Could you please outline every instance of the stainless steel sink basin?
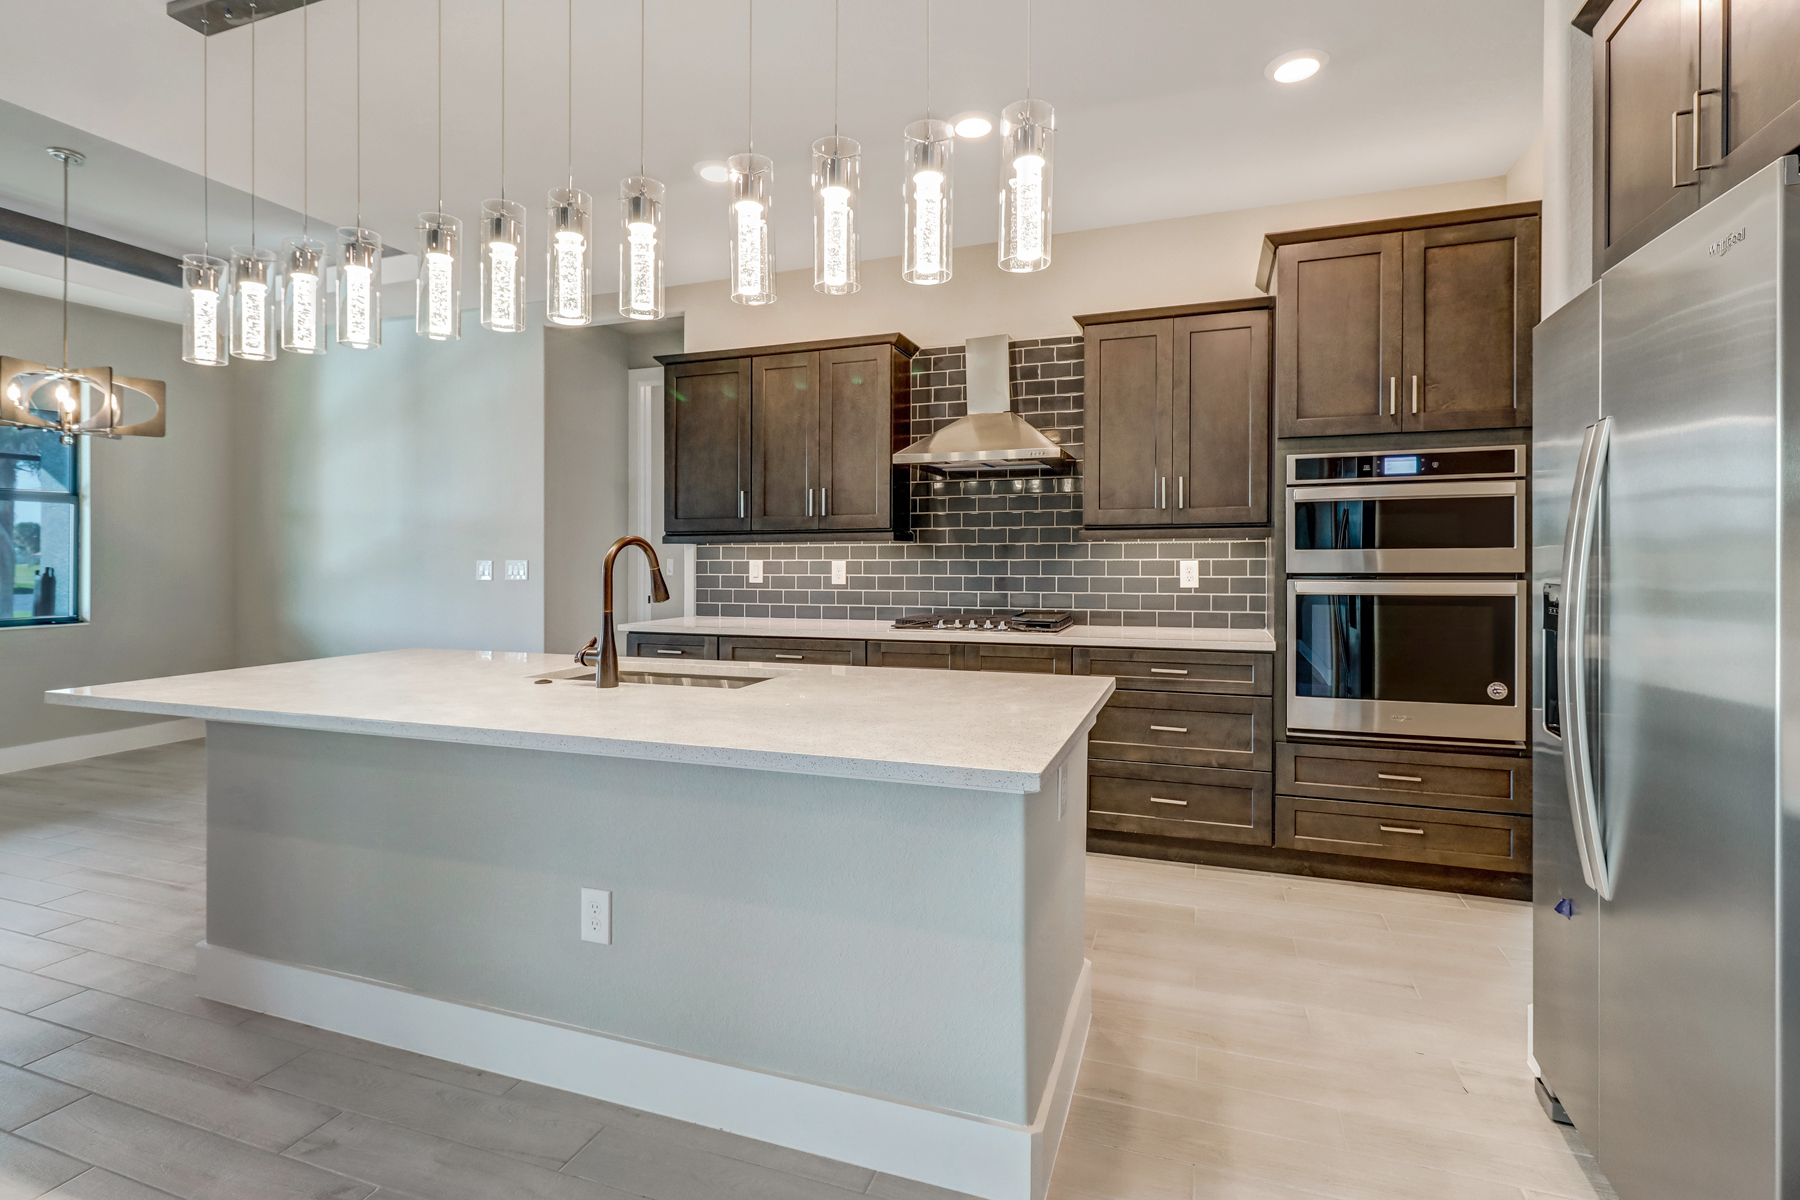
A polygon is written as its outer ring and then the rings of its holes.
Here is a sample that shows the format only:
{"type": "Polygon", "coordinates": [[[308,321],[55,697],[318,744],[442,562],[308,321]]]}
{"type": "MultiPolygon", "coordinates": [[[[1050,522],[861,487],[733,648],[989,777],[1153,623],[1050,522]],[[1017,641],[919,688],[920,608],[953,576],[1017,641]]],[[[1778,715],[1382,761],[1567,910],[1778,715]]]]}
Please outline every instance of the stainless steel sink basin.
{"type": "MultiPolygon", "coordinates": [[[[735,675],[717,674],[700,671],[657,671],[622,669],[619,673],[620,684],[705,688],[738,689],[756,684],[776,677],[772,675],[735,675]]],[[[595,670],[591,668],[575,668],[535,677],[534,683],[546,683],[565,681],[592,684],[595,679],[595,670]]]]}

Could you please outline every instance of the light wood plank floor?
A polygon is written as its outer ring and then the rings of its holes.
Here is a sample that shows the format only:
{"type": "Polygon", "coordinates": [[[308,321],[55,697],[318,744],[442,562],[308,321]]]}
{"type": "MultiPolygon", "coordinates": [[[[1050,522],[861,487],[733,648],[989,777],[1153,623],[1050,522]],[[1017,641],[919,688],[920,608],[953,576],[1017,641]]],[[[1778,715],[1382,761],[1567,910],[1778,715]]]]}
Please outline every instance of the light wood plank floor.
{"type": "MultiPolygon", "coordinates": [[[[209,1002],[193,992],[193,947],[204,927],[204,743],[194,742],[0,776],[0,1200],[299,1200],[360,1200],[374,1194],[434,1200],[849,1200],[948,1200],[950,1192],[209,1002]]],[[[1521,903],[1096,856],[1090,859],[1088,943],[1095,979],[1094,1022],[1051,1200],[1606,1200],[1611,1194],[1578,1143],[1543,1118],[1522,1061],[1530,963],[1529,908],[1521,903]]]]}

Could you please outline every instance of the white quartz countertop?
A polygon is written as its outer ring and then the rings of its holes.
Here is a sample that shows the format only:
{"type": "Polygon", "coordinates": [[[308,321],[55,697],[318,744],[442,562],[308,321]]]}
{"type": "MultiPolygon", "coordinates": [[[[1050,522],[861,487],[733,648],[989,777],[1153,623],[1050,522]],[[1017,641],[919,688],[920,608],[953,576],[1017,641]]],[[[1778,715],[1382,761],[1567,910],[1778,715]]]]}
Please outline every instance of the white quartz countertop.
{"type": "Polygon", "coordinates": [[[677,617],[619,625],[620,632],[646,632],[733,636],[978,642],[1128,648],[1273,652],[1276,642],[1266,629],[1189,629],[1075,625],[1057,633],[1000,633],[963,630],[895,630],[889,620],[828,620],[734,617],[677,617]]]}
{"type": "MultiPolygon", "coordinates": [[[[1010,792],[1039,790],[1042,775],[1085,730],[1114,688],[1112,678],[849,667],[689,663],[690,672],[770,678],[742,689],[632,685],[606,690],[573,679],[536,684],[533,677],[574,668],[567,655],[410,649],[50,691],[48,703],[263,725],[1010,792]]],[[[621,658],[621,669],[672,670],[670,661],[621,658]]]]}

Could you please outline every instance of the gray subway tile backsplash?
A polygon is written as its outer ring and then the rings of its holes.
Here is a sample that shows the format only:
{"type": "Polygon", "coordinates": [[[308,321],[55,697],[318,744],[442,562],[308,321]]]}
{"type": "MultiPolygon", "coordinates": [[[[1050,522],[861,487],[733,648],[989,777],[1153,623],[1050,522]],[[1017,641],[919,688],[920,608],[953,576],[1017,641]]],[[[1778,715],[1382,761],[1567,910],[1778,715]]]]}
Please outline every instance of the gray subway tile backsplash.
{"type": "MultiPolygon", "coordinates": [[[[1066,608],[1089,624],[1191,628],[1266,628],[1269,544],[1266,539],[1081,542],[1082,502],[1080,475],[1048,476],[1013,470],[973,479],[933,480],[916,472],[911,487],[913,543],[714,544],[697,546],[696,609],[698,615],[883,620],[935,609],[1066,608]],[[1179,588],[1177,561],[1200,560],[1199,588],[1179,588]],[[848,561],[848,584],[830,585],[830,561],[848,561]],[[750,585],[745,563],[764,560],[764,584],[750,585]]],[[[1082,338],[1065,337],[1012,343],[1013,406],[1035,426],[1081,456],[1085,416],[1082,338]]],[[[967,413],[961,346],[922,350],[913,360],[912,437],[923,437],[967,413]]]]}

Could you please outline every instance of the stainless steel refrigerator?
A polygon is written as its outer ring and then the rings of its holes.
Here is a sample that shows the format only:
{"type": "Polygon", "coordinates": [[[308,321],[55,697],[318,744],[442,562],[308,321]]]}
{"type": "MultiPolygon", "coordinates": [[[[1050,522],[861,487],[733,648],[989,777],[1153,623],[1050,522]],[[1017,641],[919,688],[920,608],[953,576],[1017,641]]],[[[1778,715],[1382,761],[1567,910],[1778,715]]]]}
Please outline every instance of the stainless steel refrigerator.
{"type": "Polygon", "coordinates": [[[1624,1200],[1732,1200],[1800,1195],[1800,1025],[1800,948],[1800,587],[1800,178],[1790,157],[1736,187],[1618,265],[1536,329],[1533,444],[1534,774],[1534,992],[1532,1052],[1543,1080],[1624,1200]]]}

